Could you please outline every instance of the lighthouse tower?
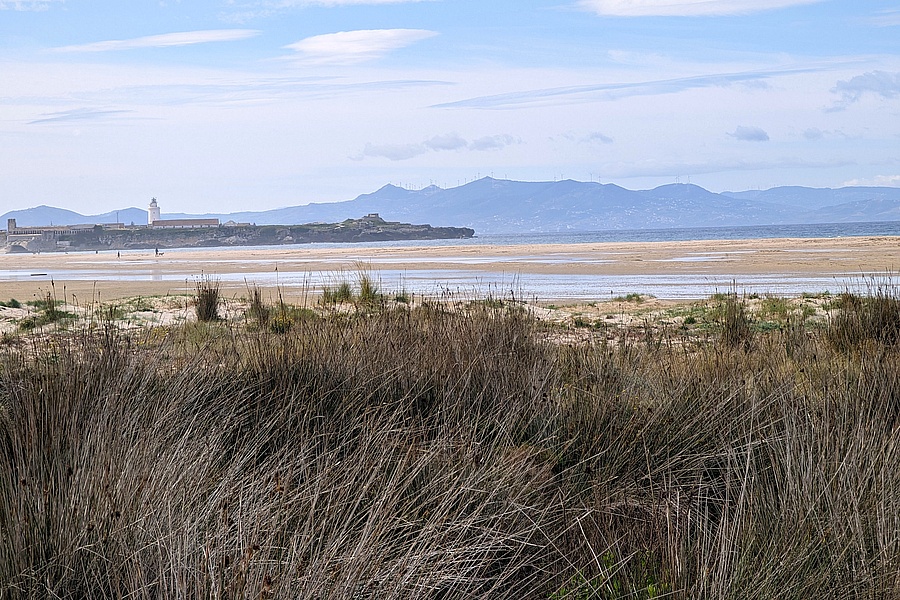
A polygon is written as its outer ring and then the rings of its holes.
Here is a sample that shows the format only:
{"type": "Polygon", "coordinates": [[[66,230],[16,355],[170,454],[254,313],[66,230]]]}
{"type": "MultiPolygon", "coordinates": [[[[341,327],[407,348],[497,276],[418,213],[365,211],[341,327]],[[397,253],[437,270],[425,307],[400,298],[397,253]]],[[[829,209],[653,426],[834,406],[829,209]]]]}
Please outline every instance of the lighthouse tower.
{"type": "Polygon", "coordinates": [[[156,198],[152,198],[149,205],[148,212],[148,225],[152,226],[154,222],[161,220],[161,215],[160,210],[158,206],[156,198]]]}

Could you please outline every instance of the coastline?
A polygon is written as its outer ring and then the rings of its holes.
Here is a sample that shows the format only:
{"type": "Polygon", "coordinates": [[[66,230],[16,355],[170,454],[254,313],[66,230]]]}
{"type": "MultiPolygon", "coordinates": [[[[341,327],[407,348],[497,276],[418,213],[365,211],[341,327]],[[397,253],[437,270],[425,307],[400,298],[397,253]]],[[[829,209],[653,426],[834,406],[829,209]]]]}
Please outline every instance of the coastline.
{"type": "MultiPolygon", "coordinates": [[[[410,280],[454,276],[462,272],[485,277],[505,276],[527,283],[530,278],[647,278],[733,278],[736,285],[760,277],[788,278],[888,276],[900,265],[900,238],[887,236],[831,238],[783,238],[657,242],[614,242],[571,244],[396,246],[373,248],[293,246],[289,247],[167,250],[159,257],[152,250],[121,252],[85,252],[0,255],[0,300],[15,297],[23,301],[52,292],[58,296],[74,294],[82,300],[191,293],[199,280],[207,277],[219,281],[225,296],[245,296],[249,284],[269,289],[284,284],[289,295],[318,293],[321,278],[350,278],[361,270],[398,273],[410,280]],[[309,283],[298,287],[297,281],[309,276],[309,283]]],[[[552,293],[541,298],[554,299],[552,293]]]]}

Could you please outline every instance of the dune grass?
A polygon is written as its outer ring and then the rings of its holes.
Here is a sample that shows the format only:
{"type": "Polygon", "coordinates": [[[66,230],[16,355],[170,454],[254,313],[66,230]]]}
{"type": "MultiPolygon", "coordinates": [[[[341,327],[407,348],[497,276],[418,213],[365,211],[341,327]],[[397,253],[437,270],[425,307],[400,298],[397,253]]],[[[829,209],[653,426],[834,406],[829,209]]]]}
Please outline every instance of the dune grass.
{"type": "Polygon", "coordinates": [[[37,339],[24,349],[7,349],[0,359],[0,598],[575,598],[880,598],[900,595],[900,357],[892,328],[900,309],[893,294],[843,300],[821,330],[788,329],[748,334],[739,300],[724,313],[720,335],[706,343],[680,343],[670,335],[653,343],[553,343],[545,326],[521,311],[477,302],[457,311],[436,303],[298,318],[288,328],[235,327],[215,321],[127,334],[111,328],[37,339]]]}

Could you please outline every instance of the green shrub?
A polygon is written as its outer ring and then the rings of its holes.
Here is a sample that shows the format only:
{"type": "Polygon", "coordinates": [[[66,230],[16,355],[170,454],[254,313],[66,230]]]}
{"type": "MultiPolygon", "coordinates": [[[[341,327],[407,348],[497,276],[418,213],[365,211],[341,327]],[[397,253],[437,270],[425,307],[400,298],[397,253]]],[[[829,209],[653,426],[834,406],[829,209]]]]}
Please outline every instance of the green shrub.
{"type": "Polygon", "coordinates": [[[347,281],[342,281],[335,287],[327,286],[323,287],[321,302],[324,306],[339,304],[348,303],[353,301],[353,292],[351,284],[347,281]]]}
{"type": "Polygon", "coordinates": [[[370,305],[376,303],[380,298],[380,294],[377,285],[371,276],[366,272],[361,271],[358,275],[358,285],[359,289],[358,298],[358,302],[364,305],[370,305]]]}
{"type": "Polygon", "coordinates": [[[39,309],[38,313],[24,319],[19,322],[18,326],[20,330],[26,331],[67,320],[76,318],[74,314],[60,309],[58,301],[48,292],[43,299],[28,301],[28,305],[39,309]]]}
{"type": "Polygon", "coordinates": [[[628,302],[632,303],[639,304],[644,302],[644,295],[637,293],[630,293],[623,296],[618,296],[612,299],[618,302],[628,302]]]}

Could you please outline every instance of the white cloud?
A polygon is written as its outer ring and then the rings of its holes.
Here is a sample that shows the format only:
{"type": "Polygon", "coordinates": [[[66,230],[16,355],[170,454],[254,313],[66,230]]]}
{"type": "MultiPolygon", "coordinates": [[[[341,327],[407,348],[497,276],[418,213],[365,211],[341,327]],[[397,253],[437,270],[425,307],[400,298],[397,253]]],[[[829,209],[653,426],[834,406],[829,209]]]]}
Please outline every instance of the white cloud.
{"type": "Polygon", "coordinates": [[[0,10],[34,11],[40,11],[47,10],[51,5],[65,2],[65,0],[0,0],[0,10]]]}
{"type": "Polygon", "coordinates": [[[812,127],[806,129],[801,132],[802,137],[810,141],[818,141],[831,138],[849,139],[849,136],[840,130],[822,130],[816,127],[812,127]]]}
{"type": "Polygon", "coordinates": [[[846,81],[839,81],[831,91],[842,95],[842,100],[837,104],[844,107],[851,103],[858,101],[864,94],[873,93],[887,99],[891,99],[900,95],[900,72],[894,73],[882,71],[875,71],[856,76],[846,81]]]}
{"type": "Polygon", "coordinates": [[[317,64],[353,64],[379,58],[394,50],[400,49],[425,39],[436,36],[438,32],[416,29],[384,29],[380,30],[361,30],[340,32],[309,37],[285,47],[297,51],[304,61],[317,64]]]}
{"type": "Polygon", "coordinates": [[[868,180],[860,179],[855,179],[844,182],[843,186],[847,187],[854,186],[859,186],[894,187],[900,187],[900,175],[880,175],[868,180]]]}
{"type": "Polygon", "coordinates": [[[387,144],[383,145],[367,143],[361,153],[350,158],[357,160],[361,160],[368,157],[375,157],[386,158],[393,161],[407,160],[430,152],[457,151],[465,150],[474,151],[484,151],[499,150],[510,145],[523,143],[520,139],[505,134],[481,137],[470,142],[457,134],[451,133],[433,137],[419,144],[387,144]]]}
{"type": "Polygon", "coordinates": [[[468,142],[463,138],[456,134],[447,134],[445,135],[436,136],[425,142],[423,145],[427,148],[434,151],[457,150],[468,147],[468,142]]]}
{"type": "Polygon", "coordinates": [[[824,139],[826,133],[819,129],[814,127],[804,130],[802,134],[804,138],[811,141],[824,139]]]}
{"type": "Polygon", "coordinates": [[[585,145],[608,144],[612,144],[615,140],[602,132],[598,131],[594,131],[585,133],[570,132],[563,133],[561,137],[571,142],[585,145]]]}
{"type": "Polygon", "coordinates": [[[719,16],[747,14],[799,5],[812,4],[823,0],[579,0],[578,5],[597,14],[607,16],[641,17],[650,16],[719,16]]]}
{"type": "Polygon", "coordinates": [[[224,30],[210,30],[170,33],[123,40],[111,40],[78,45],[74,45],[55,48],[56,52],[98,52],[127,50],[145,48],[157,48],[189,45],[214,42],[238,41],[254,37],[260,33],[256,30],[244,29],[228,29],[224,30]]]}
{"type": "Polygon", "coordinates": [[[469,145],[469,149],[477,151],[498,150],[510,145],[522,142],[509,135],[494,135],[480,138],[473,141],[469,145]]]}
{"type": "Polygon", "coordinates": [[[766,131],[758,127],[752,126],[738,126],[734,132],[727,135],[741,141],[754,141],[756,142],[769,141],[769,136],[766,131]]]}
{"type": "Polygon", "coordinates": [[[392,161],[398,161],[407,160],[419,156],[428,152],[428,149],[422,144],[392,144],[378,145],[367,143],[361,155],[353,158],[359,160],[365,157],[377,157],[386,158],[392,161]]]}

